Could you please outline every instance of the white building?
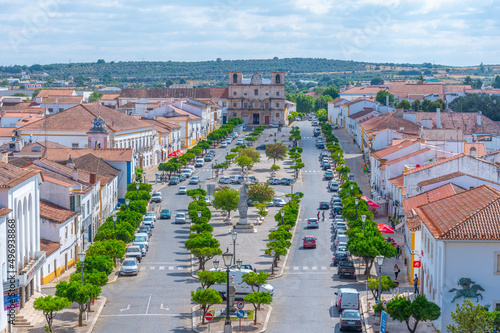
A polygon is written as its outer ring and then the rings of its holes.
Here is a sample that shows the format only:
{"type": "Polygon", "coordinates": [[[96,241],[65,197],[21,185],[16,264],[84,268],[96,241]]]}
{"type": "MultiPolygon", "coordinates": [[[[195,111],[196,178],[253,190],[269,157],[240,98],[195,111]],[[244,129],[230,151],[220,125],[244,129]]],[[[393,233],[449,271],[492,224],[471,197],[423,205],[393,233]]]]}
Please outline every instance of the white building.
{"type": "MultiPolygon", "coordinates": [[[[0,161],[0,207],[12,210],[7,219],[13,219],[15,222],[15,260],[12,267],[3,265],[2,270],[3,279],[7,279],[7,270],[15,272],[16,277],[19,281],[21,298],[20,307],[23,307],[25,303],[35,291],[40,291],[40,269],[45,260],[45,253],[40,251],[40,216],[39,211],[40,187],[44,179],[38,170],[26,170],[0,161]]],[[[6,234],[6,230],[2,230],[1,234],[6,234]]]]}
{"type": "MultiPolygon", "coordinates": [[[[0,293],[5,296],[5,293],[11,294],[10,291],[14,291],[10,286],[8,279],[7,270],[7,249],[8,245],[7,238],[8,233],[7,226],[8,215],[12,212],[12,210],[4,207],[0,209],[0,238],[3,242],[0,242],[0,263],[1,267],[0,272],[0,293]]],[[[4,310],[4,308],[7,304],[4,303],[4,297],[1,297],[0,302],[0,331],[4,330],[8,324],[8,318],[7,311],[4,310]]]]}
{"type": "Polygon", "coordinates": [[[430,300],[436,303],[441,309],[441,317],[433,323],[439,330],[445,330],[447,324],[452,322],[450,312],[456,310],[456,304],[463,301],[465,297],[456,297],[458,293],[451,289],[466,290],[472,290],[481,295],[473,298],[469,298],[472,302],[484,305],[490,304],[490,310],[500,305],[500,231],[498,220],[500,209],[500,192],[488,186],[484,185],[416,208],[417,215],[422,219],[421,228],[421,249],[420,254],[421,266],[420,271],[416,273],[420,279],[420,291],[430,300]]]}

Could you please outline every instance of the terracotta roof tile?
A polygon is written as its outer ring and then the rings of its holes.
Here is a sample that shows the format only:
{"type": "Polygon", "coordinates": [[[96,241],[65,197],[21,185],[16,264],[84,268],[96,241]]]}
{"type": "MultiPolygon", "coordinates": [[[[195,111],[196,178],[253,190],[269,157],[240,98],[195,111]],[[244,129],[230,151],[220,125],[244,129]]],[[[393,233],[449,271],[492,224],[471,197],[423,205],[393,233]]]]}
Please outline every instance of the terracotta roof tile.
{"type": "Polygon", "coordinates": [[[425,148],[414,152],[389,161],[385,162],[386,165],[390,165],[403,161],[407,159],[421,154],[427,152],[431,150],[430,148],[425,148]]]}
{"type": "Polygon", "coordinates": [[[222,88],[183,88],[161,89],[152,88],[142,89],[122,89],[120,96],[120,98],[145,98],[156,99],[173,98],[177,99],[188,98],[203,98],[224,99],[228,99],[228,90],[227,86],[222,88]]]}
{"type": "Polygon", "coordinates": [[[83,97],[81,96],[48,96],[50,97],[42,98],[41,104],[79,104],[83,102],[83,97]]]}
{"type": "Polygon", "coordinates": [[[370,133],[380,131],[386,129],[390,129],[400,133],[406,134],[417,135],[420,133],[420,126],[408,120],[400,118],[394,113],[386,113],[363,122],[362,126],[364,130],[370,133]]]}
{"type": "Polygon", "coordinates": [[[407,219],[405,223],[408,229],[412,231],[420,230],[421,228],[421,223],[422,221],[418,215],[417,215],[407,219]]]}
{"type": "Polygon", "coordinates": [[[388,88],[386,87],[372,86],[368,86],[364,87],[355,87],[351,88],[339,93],[341,95],[376,95],[379,91],[384,90],[388,90],[388,88]]]}
{"type": "Polygon", "coordinates": [[[40,215],[41,217],[52,221],[59,224],[67,221],[77,215],[77,213],[73,211],[64,208],[44,200],[40,200],[40,215]]]}
{"type": "Polygon", "coordinates": [[[500,191],[494,189],[487,185],[483,185],[472,189],[416,208],[417,213],[431,233],[435,239],[466,240],[500,240],[500,223],[498,223],[498,218],[500,211],[500,191]]]}
{"type": "Polygon", "coordinates": [[[465,191],[465,189],[453,184],[449,183],[429,191],[413,197],[403,200],[403,208],[408,218],[412,215],[411,211],[420,206],[428,203],[433,202],[446,197],[465,191]]]}
{"type": "Polygon", "coordinates": [[[15,130],[17,130],[17,128],[15,127],[0,127],[0,137],[12,137],[14,134],[15,130]]]}
{"type": "Polygon", "coordinates": [[[403,174],[396,177],[392,178],[388,180],[396,186],[400,188],[403,188],[404,186],[404,176],[403,174]]]}
{"type": "Polygon", "coordinates": [[[7,207],[4,207],[0,208],[0,216],[4,216],[10,213],[11,211],[12,213],[12,209],[6,208],[7,207]]]}
{"type": "Polygon", "coordinates": [[[73,95],[75,91],[72,89],[41,89],[36,98],[41,97],[43,98],[53,96],[71,96],[73,95]]]}
{"type": "Polygon", "coordinates": [[[100,158],[90,153],[73,159],[75,166],[78,170],[85,170],[91,173],[95,173],[100,180],[101,178],[101,186],[103,183],[107,183],[120,174],[120,170],[117,169],[108,164],[107,162],[100,158]]]}
{"type": "Polygon", "coordinates": [[[486,148],[484,143],[480,143],[474,142],[476,143],[470,143],[466,142],[465,145],[464,149],[465,153],[472,156],[470,152],[471,148],[475,148],[476,152],[475,151],[475,156],[483,156],[487,154],[486,148]]]}
{"type": "Polygon", "coordinates": [[[16,167],[16,166],[0,162],[0,187],[7,188],[11,188],[30,178],[35,176],[41,172],[32,170],[26,170],[22,168],[16,167]]]}
{"type": "Polygon", "coordinates": [[[407,140],[397,145],[393,145],[393,146],[376,151],[372,153],[372,156],[377,159],[381,159],[386,156],[396,152],[400,150],[411,146],[417,143],[419,141],[417,140],[407,140]]]}
{"type": "Polygon", "coordinates": [[[433,162],[411,170],[404,172],[405,175],[411,174],[434,167],[435,166],[446,163],[450,161],[464,157],[466,155],[465,153],[461,153],[456,155],[433,162]]]}
{"type": "Polygon", "coordinates": [[[54,242],[44,239],[40,239],[40,250],[46,252],[46,257],[48,257],[60,247],[61,247],[61,244],[56,242],[54,242]]]}
{"type": "Polygon", "coordinates": [[[67,148],[49,148],[44,156],[46,159],[59,162],[67,161],[69,157],[76,158],[90,153],[106,161],[131,161],[133,158],[133,148],[113,148],[101,149],[83,148],[79,149],[67,148]]]}
{"type": "Polygon", "coordinates": [[[361,118],[371,113],[376,112],[377,114],[379,113],[372,108],[365,108],[363,110],[348,116],[348,118],[353,119],[353,120],[361,118]]]}

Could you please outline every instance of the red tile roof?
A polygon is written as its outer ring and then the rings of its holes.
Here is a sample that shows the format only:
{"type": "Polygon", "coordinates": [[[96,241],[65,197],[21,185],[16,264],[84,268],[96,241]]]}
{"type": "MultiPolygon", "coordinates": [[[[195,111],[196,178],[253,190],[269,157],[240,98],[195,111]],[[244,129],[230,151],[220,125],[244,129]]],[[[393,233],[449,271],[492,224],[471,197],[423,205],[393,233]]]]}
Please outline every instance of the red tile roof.
{"type": "Polygon", "coordinates": [[[14,131],[18,128],[14,127],[0,127],[0,137],[12,137],[14,133],[14,131]]]}
{"type": "Polygon", "coordinates": [[[409,170],[403,173],[406,175],[411,174],[425,170],[441,164],[447,163],[447,162],[467,156],[465,153],[461,153],[450,157],[439,160],[438,161],[427,164],[414,169],[409,170]]]}
{"type": "Polygon", "coordinates": [[[120,98],[144,98],[155,99],[174,98],[178,99],[187,98],[201,98],[224,99],[228,99],[228,90],[227,86],[222,88],[182,88],[162,89],[158,88],[138,89],[122,89],[120,96],[120,98]]]}
{"type": "Polygon", "coordinates": [[[79,149],[67,148],[48,148],[44,157],[49,160],[61,162],[62,161],[67,161],[69,157],[76,158],[90,153],[106,161],[132,161],[133,157],[133,148],[113,148],[101,149],[83,148],[79,149]]]}
{"type": "Polygon", "coordinates": [[[399,188],[403,188],[404,186],[404,176],[403,174],[396,177],[392,178],[387,181],[389,181],[399,188]]]}
{"type": "Polygon", "coordinates": [[[413,98],[421,97],[431,95],[439,95],[440,98],[444,99],[445,92],[461,92],[466,89],[470,89],[470,85],[448,85],[428,83],[423,84],[407,83],[404,81],[391,81],[389,84],[389,89],[390,93],[396,96],[400,99],[408,98],[411,96],[413,98]]]}
{"type": "Polygon", "coordinates": [[[0,208],[0,216],[4,216],[10,213],[11,211],[12,213],[12,209],[6,208],[7,207],[4,207],[0,208]]]}
{"type": "Polygon", "coordinates": [[[12,188],[26,180],[39,174],[39,171],[23,169],[0,161],[0,188],[12,188]]]}
{"type": "Polygon", "coordinates": [[[475,156],[482,156],[487,155],[487,152],[484,143],[480,143],[474,142],[476,143],[470,143],[466,142],[465,144],[464,151],[467,154],[473,156],[470,154],[470,150],[473,148],[475,148],[476,152],[475,151],[475,156]]]}
{"type": "Polygon", "coordinates": [[[429,191],[413,197],[403,200],[403,207],[407,217],[411,217],[412,215],[411,211],[420,206],[444,198],[445,198],[462,192],[466,190],[454,184],[449,183],[429,191]]]}
{"type": "Polygon", "coordinates": [[[419,141],[417,140],[408,140],[396,145],[373,152],[371,156],[372,156],[377,159],[381,159],[386,156],[396,152],[400,150],[411,146],[417,143],[419,141]]]}
{"type": "Polygon", "coordinates": [[[362,126],[364,130],[370,133],[377,132],[382,130],[389,129],[393,130],[399,133],[415,135],[418,135],[420,131],[420,126],[412,122],[405,119],[400,118],[394,113],[387,113],[376,117],[374,117],[362,123],[362,126]]]}
{"type": "Polygon", "coordinates": [[[40,239],[40,250],[46,252],[46,257],[48,257],[60,247],[61,247],[61,244],[44,239],[40,239]]]}
{"type": "Polygon", "coordinates": [[[77,213],[54,204],[40,199],[40,215],[41,217],[52,221],[58,224],[63,223],[67,221],[77,215],[77,213]]]}
{"type": "Polygon", "coordinates": [[[83,102],[83,97],[81,96],[48,96],[50,97],[42,98],[41,103],[42,104],[79,104],[83,102]]]}
{"type": "Polygon", "coordinates": [[[432,184],[444,181],[455,178],[460,177],[467,174],[460,172],[454,172],[449,174],[448,174],[430,179],[425,180],[418,183],[417,185],[421,187],[432,184]]]}
{"type": "Polygon", "coordinates": [[[494,189],[486,185],[484,185],[419,207],[415,210],[435,239],[458,240],[500,240],[500,223],[498,223],[498,217],[500,213],[500,191],[494,189]]]}
{"type": "Polygon", "coordinates": [[[351,88],[339,93],[341,95],[376,95],[379,91],[384,90],[388,90],[388,88],[386,87],[372,86],[368,86],[364,87],[355,87],[351,88]]]}
{"type": "Polygon", "coordinates": [[[407,159],[421,154],[431,150],[430,148],[425,148],[414,152],[400,157],[393,160],[390,160],[384,163],[387,165],[390,165],[403,161],[407,159]]]}
{"type": "Polygon", "coordinates": [[[37,98],[42,97],[44,98],[52,96],[72,96],[75,91],[72,89],[43,89],[38,93],[37,98]]]}

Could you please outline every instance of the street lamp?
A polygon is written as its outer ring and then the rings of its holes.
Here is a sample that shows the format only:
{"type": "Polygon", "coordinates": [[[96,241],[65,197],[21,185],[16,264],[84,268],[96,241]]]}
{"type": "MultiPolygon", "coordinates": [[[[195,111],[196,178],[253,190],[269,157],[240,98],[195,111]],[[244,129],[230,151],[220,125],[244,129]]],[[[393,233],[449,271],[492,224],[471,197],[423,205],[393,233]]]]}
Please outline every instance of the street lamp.
{"type": "Polygon", "coordinates": [[[380,255],[376,257],[377,262],[379,270],[379,282],[378,291],[378,295],[379,303],[381,300],[381,270],[384,260],[384,256],[380,255]]]}
{"type": "Polygon", "coordinates": [[[219,264],[219,260],[217,259],[216,258],[213,262],[214,269],[216,269],[217,271],[219,264]]]}
{"type": "Polygon", "coordinates": [[[201,211],[197,211],[198,219],[198,224],[202,223],[201,222],[201,218],[202,212],[201,211]]]}
{"type": "Polygon", "coordinates": [[[365,230],[365,224],[366,218],[367,216],[365,215],[363,215],[361,216],[362,220],[363,234],[365,230]]]}
{"type": "Polygon", "coordinates": [[[226,304],[226,315],[224,327],[224,333],[230,333],[232,332],[232,328],[230,316],[229,314],[230,310],[230,299],[229,295],[230,291],[230,277],[229,275],[230,271],[229,267],[231,266],[233,254],[227,252],[222,255],[224,263],[226,267],[227,279],[226,304]]]}
{"type": "Polygon", "coordinates": [[[84,267],[84,263],[86,255],[85,252],[81,252],[79,253],[78,254],[79,259],[81,266],[81,275],[82,287],[84,284],[84,270],[83,272],[84,267]]]}
{"type": "Polygon", "coordinates": [[[354,184],[350,184],[351,196],[353,196],[353,194],[354,184]]]}
{"type": "Polygon", "coordinates": [[[197,204],[199,204],[199,195],[197,195],[196,198],[197,204]]]}
{"type": "Polygon", "coordinates": [[[359,199],[357,198],[355,199],[356,211],[356,221],[358,217],[358,209],[359,199]]]}
{"type": "Polygon", "coordinates": [[[118,215],[114,214],[113,213],[112,218],[114,225],[114,229],[116,232],[116,226],[117,216],[118,215]]]}
{"type": "Polygon", "coordinates": [[[283,225],[284,214],[285,216],[285,211],[283,210],[280,211],[281,217],[281,221],[283,225]]]}
{"type": "Polygon", "coordinates": [[[228,155],[229,149],[226,149],[226,157],[228,155]]]}
{"type": "Polygon", "coordinates": [[[236,264],[239,270],[240,268],[241,270],[242,265],[242,261],[240,257],[236,262],[236,264]]]}
{"type": "Polygon", "coordinates": [[[234,261],[236,260],[235,257],[235,253],[236,253],[235,249],[237,237],[237,233],[233,232],[235,233],[232,233],[231,235],[233,242],[233,254],[234,252],[233,261],[233,266],[236,262],[234,261]]]}
{"type": "Polygon", "coordinates": [[[138,194],[140,186],[140,184],[138,183],[136,183],[136,187],[137,193],[138,194]]]}
{"type": "Polygon", "coordinates": [[[125,199],[125,202],[127,206],[127,210],[129,210],[130,199],[125,199]]]}

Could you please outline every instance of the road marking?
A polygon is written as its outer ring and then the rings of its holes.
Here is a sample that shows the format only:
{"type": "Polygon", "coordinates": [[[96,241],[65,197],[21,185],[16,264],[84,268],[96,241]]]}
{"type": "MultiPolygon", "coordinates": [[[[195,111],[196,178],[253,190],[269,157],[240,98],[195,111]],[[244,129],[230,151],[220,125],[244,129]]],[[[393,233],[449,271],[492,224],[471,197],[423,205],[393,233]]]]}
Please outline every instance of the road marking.
{"type": "Polygon", "coordinates": [[[139,316],[160,316],[179,317],[183,318],[183,317],[187,318],[191,318],[191,315],[179,314],[168,314],[164,313],[166,314],[121,314],[109,315],[105,315],[101,314],[100,317],[120,317],[139,316]]]}
{"type": "Polygon", "coordinates": [[[162,310],[169,311],[169,308],[168,307],[164,307],[164,306],[163,302],[160,306],[161,311],[162,310]]]}
{"type": "Polygon", "coordinates": [[[308,266],[303,266],[303,270],[308,270],[308,266]]]}
{"type": "Polygon", "coordinates": [[[119,312],[130,310],[130,304],[128,304],[126,308],[118,310],[121,311],[119,312]]]}
{"type": "Polygon", "coordinates": [[[167,268],[170,270],[174,270],[174,267],[171,266],[167,268]]]}
{"type": "Polygon", "coordinates": [[[298,270],[301,269],[297,266],[294,266],[293,268],[294,270],[298,270]]]}
{"type": "Polygon", "coordinates": [[[313,270],[317,270],[317,266],[313,266],[312,269],[313,270]]]}
{"type": "Polygon", "coordinates": [[[186,268],[180,266],[176,268],[179,270],[182,270],[186,268]]]}
{"type": "Polygon", "coordinates": [[[163,270],[166,268],[163,266],[161,266],[160,265],[159,270],[163,270]]]}
{"type": "Polygon", "coordinates": [[[148,314],[148,312],[150,304],[151,299],[151,295],[150,294],[149,298],[146,311],[146,314],[148,314]]]}
{"type": "Polygon", "coordinates": [[[151,266],[150,269],[151,270],[155,270],[155,266],[151,266]]]}
{"type": "Polygon", "coordinates": [[[141,266],[140,271],[142,271],[146,270],[146,267],[142,267],[141,266]]]}

